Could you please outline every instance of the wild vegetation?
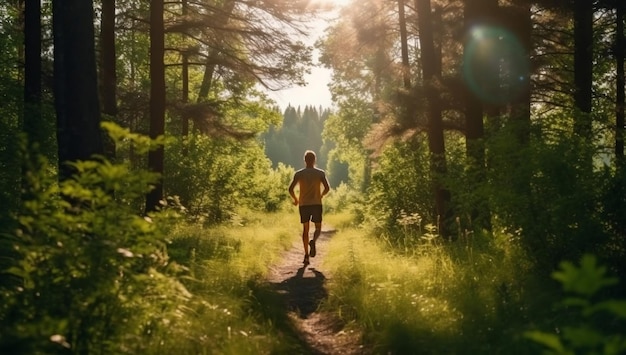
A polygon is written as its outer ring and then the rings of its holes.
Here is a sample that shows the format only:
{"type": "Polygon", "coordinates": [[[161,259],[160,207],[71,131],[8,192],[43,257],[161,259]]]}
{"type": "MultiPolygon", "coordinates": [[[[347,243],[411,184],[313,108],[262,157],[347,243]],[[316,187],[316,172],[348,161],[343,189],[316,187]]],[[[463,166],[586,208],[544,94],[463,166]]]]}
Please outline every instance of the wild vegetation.
{"type": "Polygon", "coordinates": [[[624,1],[366,0],[347,2],[317,41],[321,64],[332,70],[333,107],[278,108],[265,93],[301,83],[313,60],[313,48],[301,41],[309,23],[329,3],[309,1],[152,1],[17,0],[0,4],[0,260],[0,353],[38,354],[71,353],[160,353],[209,354],[306,353],[312,351],[290,324],[280,303],[264,286],[268,269],[299,236],[301,225],[285,191],[307,148],[316,150],[334,188],[325,200],[326,223],[337,229],[321,264],[330,276],[322,308],[363,333],[363,351],[374,353],[589,353],[620,354],[626,352],[626,277],[626,171],[624,167],[625,72],[624,1]]]}

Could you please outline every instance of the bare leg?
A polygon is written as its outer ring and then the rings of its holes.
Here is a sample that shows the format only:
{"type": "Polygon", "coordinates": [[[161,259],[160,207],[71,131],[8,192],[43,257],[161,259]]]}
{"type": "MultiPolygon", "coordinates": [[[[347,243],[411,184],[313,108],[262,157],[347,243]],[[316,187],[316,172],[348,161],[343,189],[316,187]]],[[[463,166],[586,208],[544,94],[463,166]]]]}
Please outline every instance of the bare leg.
{"type": "Polygon", "coordinates": [[[308,221],[304,223],[303,224],[303,231],[302,238],[305,255],[309,256],[309,223],[308,221]]]}
{"type": "Polygon", "coordinates": [[[316,242],[320,235],[321,231],[321,223],[317,222],[319,223],[315,223],[315,229],[313,237],[309,244],[310,248],[310,256],[315,258],[316,254],[316,242]]]}
{"type": "Polygon", "coordinates": [[[321,233],[321,222],[317,223],[315,223],[315,229],[313,237],[313,240],[316,241],[319,237],[321,233]]]}

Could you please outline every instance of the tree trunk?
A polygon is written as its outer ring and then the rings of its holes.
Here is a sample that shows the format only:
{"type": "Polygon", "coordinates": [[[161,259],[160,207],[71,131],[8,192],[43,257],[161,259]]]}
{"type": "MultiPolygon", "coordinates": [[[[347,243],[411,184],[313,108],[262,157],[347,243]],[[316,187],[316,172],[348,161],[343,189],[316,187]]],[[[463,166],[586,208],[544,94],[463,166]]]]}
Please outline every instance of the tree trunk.
{"type": "MultiPolygon", "coordinates": [[[[187,48],[184,48],[182,54],[182,101],[183,105],[187,104],[189,100],[189,74],[188,69],[189,65],[188,60],[188,55],[187,48]]],[[[184,109],[181,118],[181,134],[183,137],[187,137],[189,133],[189,118],[184,109]]],[[[182,14],[184,19],[186,19],[188,12],[187,4],[187,0],[182,0],[182,14]]],[[[185,43],[185,35],[183,35],[183,43],[185,43]]],[[[184,152],[186,156],[186,148],[184,152]]]]}
{"type": "MultiPolygon", "coordinates": [[[[151,0],[150,11],[150,76],[151,80],[150,103],[150,138],[154,139],[164,134],[165,122],[165,100],[166,98],[164,64],[164,0],[151,0]]],[[[148,153],[148,168],[152,171],[161,174],[159,180],[151,191],[147,194],[146,201],[146,213],[157,210],[163,197],[163,182],[162,175],[164,171],[164,147],[160,146],[148,153]]]]}
{"type": "MultiPolygon", "coordinates": [[[[185,51],[182,56],[182,101],[183,105],[187,104],[189,100],[189,73],[188,69],[189,65],[188,60],[188,55],[185,51]]],[[[189,134],[189,117],[184,109],[181,115],[181,133],[182,137],[187,137],[189,134]]]]}
{"type": "MultiPolygon", "coordinates": [[[[478,94],[474,93],[468,85],[466,89],[465,99],[466,141],[466,151],[468,162],[468,178],[470,182],[470,189],[477,192],[483,184],[487,181],[485,156],[484,133],[484,106],[478,94]]],[[[494,19],[498,6],[497,0],[465,0],[465,10],[464,14],[466,31],[469,35],[473,25],[478,23],[491,24],[494,19]]],[[[486,199],[482,196],[476,196],[470,216],[473,227],[490,230],[491,228],[491,213],[486,199]]],[[[483,65],[486,63],[479,63],[483,65]]],[[[486,88],[489,90],[493,88],[486,88]]]]}
{"type": "Polygon", "coordinates": [[[40,109],[41,101],[41,24],[40,16],[41,12],[41,5],[39,1],[26,1],[24,9],[24,48],[25,57],[24,78],[24,96],[25,108],[24,121],[24,130],[29,139],[33,143],[41,143],[43,140],[42,134],[44,133],[41,126],[41,113],[40,109]]]}
{"type": "MultiPolygon", "coordinates": [[[[14,5],[18,14],[17,19],[18,28],[24,28],[26,20],[24,19],[25,13],[25,0],[14,0],[15,4],[14,5]]],[[[17,46],[16,51],[19,64],[20,63],[25,63],[25,47],[20,42],[17,46]]],[[[20,71],[17,76],[21,79],[23,79],[23,72],[20,71]]]]}
{"type": "Polygon", "coordinates": [[[574,0],[574,7],[574,82],[575,86],[574,91],[574,97],[575,105],[580,114],[576,119],[574,125],[574,131],[584,142],[591,142],[592,138],[592,127],[591,120],[592,98],[593,36],[593,1],[587,0],[574,0]]]}
{"type": "MultiPolygon", "coordinates": [[[[116,88],[117,83],[116,68],[115,26],[115,0],[102,0],[101,28],[100,37],[100,91],[102,106],[102,113],[106,115],[106,119],[112,119],[117,115],[116,88]]],[[[115,143],[107,136],[104,141],[105,147],[105,155],[110,158],[115,158],[115,143]]]]}
{"type": "Polygon", "coordinates": [[[418,17],[418,25],[421,54],[421,60],[424,84],[426,88],[426,96],[428,111],[428,138],[431,161],[431,167],[433,178],[433,190],[435,197],[435,215],[438,219],[438,228],[441,236],[447,236],[448,232],[446,227],[448,215],[450,195],[442,182],[447,170],[445,154],[445,144],[443,130],[441,97],[435,85],[441,75],[441,59],[435,46],[431,4],[430,0],[415,0],[415,5],[418,17]]]}
{"type": "MultiPolygon", "coordinates": [[[[217,60],[219,53],[217,49],[209,51],[206,61],[205,70],[197,98],[197,102],[201,102],[206,101],[212,84],[212,80],[217,60]]],[[[233,12],[236,1],[234,0],[227,0],[223,5],[223,15],[216,18],[215,24],[215,28],[220,28],[226,25],[229,20],[229,15],[233,12]]],[[[220,47],[218,42],[216,49],[220,47]]]]}
{"type": "Polygon", "coordinates": [[[398,0],[398,19],[400,34],[402,67],[403,89],[400,91],[398,107],[399,105],[399,121],[402,122],[402,126],[413,126],[416,118],[415,115],[415,99],[411,93],[411,73],[409,60],[407,27],[405,13],[405,0],[398,0]]]}
{"type": "Polygon", "coordinates": [[[95,154],[103,155],[104,151],[100,124],[101,116],[98,95],[93,21],[94,17],[92,0],[54,0],[53,4],[54,66],[54,83],[55,105],[57,117],[57,136],[58,142],[59,176],[61,180],[69,178],[75,171],[66,163],[89,159],[95,154]]]}
{"type": "MultiPolygon", "coordinates": [[[[527,161],[528,150],[530,143],[531,119],[530,64],[518,66],[509,73],[509,86],[513,91],[511,95],[509,124],[515,129],[511,144],[513,148],[507,159],[509,168],[506,173],[505,186],[511,191],[518,196],[515,206],[509,206],[509,212],[515,219],[515,223],[524,228],[527,237],[532,237],[534,245],[539,248],[545,240],[541,231],[534,231],[538,214],[544,206],[536,206],[533,202],[531,186],[531,180],[533,173],[527,161]]],[[[519,0],[516,5],[502,9],[507,26],[519,41],[522,47],[522,53],[512,53],[511,56],[523,56],[524,62],[529,63],[532,48],[531,37],[532,28],[531,7],[525,0],[519,0]]]]}
{"type": "Polygon", "coordinates": [[[509,75],[509,86],[512,91],[510,95],[512,99],[511,106],[511,117],[519,123],[518,128],[518,141],[522,148],[527,147],[530,141],[531,112],[530,73],[530,54],[532,49],[531,34],[532,29],[531,10],[530,5],[522,3],[524,1],[517,1],[521,4],[506,9],[505,18],[509,19],[507,22],[522,46],[524,60],[528,65],[520,65],[517,69],[513,69],[509,75]],[[520,77],[522,79],[520,84],[520,77]]]}
{"type": "Polygon", "coordinates": [[[624,70],[624,66],[626,50],[626,41],[624,33],[624,13],[626,9],[626,3],[623,1],[618,1],[616,5],[617,14],[616,18],[617,26],[615,47],[617,72],[616,93],[616,122],[615,145],[615,156],[617,168],[623,168],[624,164],[624,156],[625,114],[625,88],[626,82],[624,70]]]}
{"type": "Polygon", "coordinates": [[[407,34],[407,30],[405,14],[405,0],[398,0],[399,20],[401,43],[402,68],[403,82],[405,90],[411,90],[410,72],[409,55],[408,51],[407,34]]]}
{"type": "Polygon", "coordinates": [[[24,8],[24,98],[23,131],[27,138],[27,157],[22,162],[22,186],[23,198],[28,198],[29,188],[30,183],[27,175],[29,171],[38,169],[38,155],[42,150],[42,145],[45,140],[45,131],[43,124],[41,110],[41,23],[40,15],[41,9],[40,1],[26,1],[24,8]]]}

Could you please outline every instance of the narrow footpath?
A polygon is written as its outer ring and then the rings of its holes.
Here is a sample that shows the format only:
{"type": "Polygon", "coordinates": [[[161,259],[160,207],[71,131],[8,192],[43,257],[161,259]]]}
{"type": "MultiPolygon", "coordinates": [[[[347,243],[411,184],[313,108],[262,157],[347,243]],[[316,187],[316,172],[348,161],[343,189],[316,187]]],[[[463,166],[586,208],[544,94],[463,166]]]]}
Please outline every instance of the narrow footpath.
{"type": "Polygon", "coordinates": [[[328,242],[335,232],[333,229],[323,229],[321,234],[316,244],[317,256],[310,259],[310,265],[303,265],[303,249],[301,239],[297,237],[292,246],[284,255],[280,263],[272,267],[268,277],[271,288],[283,301],[286,314],[293,327],[312,354],[368,354],[361,345],[361,336],[357,331],[344,329],[344,324],[331,313],[325,312],[319,309],[320,304],[327,298],[327,291],[324,284],[332,277],[320,267],[326,251],[328,242]]]}

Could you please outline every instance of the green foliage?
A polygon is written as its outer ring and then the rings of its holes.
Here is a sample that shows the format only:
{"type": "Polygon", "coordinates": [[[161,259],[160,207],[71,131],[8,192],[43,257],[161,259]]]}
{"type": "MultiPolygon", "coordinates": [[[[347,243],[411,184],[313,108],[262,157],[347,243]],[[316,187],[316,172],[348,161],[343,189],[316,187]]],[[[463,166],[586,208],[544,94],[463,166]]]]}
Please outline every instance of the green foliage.
{"type": "Polygon", "coordinates": [[[328,176],[329,184],[332,186],[339,186],[343,184],[348,184],[350,180],[350,171],[349,173],[350,166],[349,164],[341,160],[341,156],[336,149],[331,149],[328,155],[327,169],[326,170],[328,176]]]}
{"type": "Polygon", "coordinates": [[[19,63],[17,49],[22,40],[21,32],[14,30],[19,26],[15,23],[17,17],[13,17],[18,11],[17,7],[7,5],[0,6],[0,54],[0,106],[0,198],[3,202],[0,206],[0,226],[9,222],[7,217],[17,208],[20,191],[20,164],[19,155],[21,126],[19,113],[23,104],[23,88],[16,63],[19,63]]]}
{"type": "Polygon", "coordinates": [[[110,121],[103,121],[101,124],[102,127],[113,140],[115,140],[118,148],[124,148],[122,147],[132,146],[136,153],[141,154],[146,154],[151,150],[163,145],[166,143],[166,138],[162,136],[152,139],[144,135],[131,132],[129,128],[124,128],[110,121]]]}
{"type": "Polygon", "coordinates": [[[15,216],[17,228],[1,230],[3,237],[9,240],[17,254],[6,272],[14,277],[14,282],[3,284],[1,290],[4,302],[0,308],[0,350],[10,353],[137,353],[148,347],[150,334],[171,320],[177,318],[189,294],[174,276],[178,268],[169,261],[166,248],[168,229],[176,217],[169,208],[160,213],[144,217],[137,215],[130,202],[143,197],[157,178],[155,174],[143,171],[132,171],[126,164],[112,164],[103,159],[73,163],[77,173],[73,178],[59,183],[46,172],[46,167],[29,175],[32,199],[23,201],[21,211],[15,216]]]}
{"type": "Polygon", "coordinates": [[[195,354],[199,353],[226,354],[302,353],[302,349],[297,338],[290,332],[288,323],[276,321],[286,318],[286,312],[274,293],[268,290],[263,278],[271,265],[277,262],[285,249],[289,248],[298,235],[299,221],[296,214],[278,213],[270,214],[254,211],[240,210],[238,219],[231,223],[208,227],[192,223],[178,224],[170,234],[172,241],[168,248],[172,259],[189,269],[189,276],[182,281],[194,295],[180,323],[172,324],[171,330],[162,336],[165,342],[157,348],[162,353],[195,354]]]}
{"type": "Polygon", "coordinates": [[[272,170],[270,162],[264,155],[261,147],[254,142],[240,142],[225,138],[211,138],[206,136],[194,135],[184,140],[174,139],[166,148],[166,175],[164,181],[167,196],[178,196],[191,215],[209,223],[221,222],[232,218],[239,206],[247,206],[254,209],[271,211],[277,209],[288,199],[287,188],[293,171],[283,166],[272,170]]]}
{"type": "Polygon", "coordinates": [[[259,186],[260,190],[255,195],[266,203],[264,205],[267,212],[276,212],[284,205],[285,201],[291,201],[286,188],[284,187],[288,187],[295,173],[294,169],[279,163],[277,167],[271,170],[265,178],[258,178],[259,186]]]}
{"type": "Polygon", "coordinates": [[[561,270],[553,272],[553,278],[562,283],[564,291],[578,294],[587,297],[591,297],[604,287],[618,283],[618,279],[607,277],[606,274],[607,268],[597,265],[595,257],[588,255],[584,255],[581,261],[579,268],[570,262],[562,262],[560,266],[561,270]]]}
{"type": "MultiPolygon", "coordinates": [[[[385,240],[367,233],[365,229],[345,228],[333,236],[324,265],[333,276],[328,286],[330,296],[326,306],[349,323],[354,322],[363,329],[366,346],[376,353],[482,354],[493,353],[532,353],[532,349],[521,341],[519,335],[526,327],[530,319],[544,308],[542,303],[538,308],[532,303],[543,298],[546,291],[545,284],[536,289],[526,282],[531,268],[521,249],[506,235],[489,238],[467,234],[453,242],[444,242],[432,229],[424,228],[420,234],[407,228],[412,244],[407,244],[405,251],[389,245],[385,240]]],[[[405,225],[418,223],[412,214],[404,214],[405,225]]],[[[396,241],[406,239],[402,234],[388,237],[396,241]]]]}
{"type": "Polygon", "coordinates": [[[322,151],[322,132],[324,128],[326,120],[329,114],[328,111],[318,112],[317,108],[306,106],[303,112],[289,105],[283,115],[283,122],[282,126],[276,124],[271,127],[267,133],[261,135],[261,140],[264,141],[265,148],[265,152],[275,168],[279,162],[299,170],[304,164],[303,155],[306,150],[312,150],[316,152],[317,156],[317,160],[316,165],[325,170],[327,158],[322,151]]]}
{"type": "Polygon", "coordinates": [[[369,162],[368,153],[363,144],[369,129],[375,117],[370,105],[362,99],[351,98],[341,102],[339,112],[329,116],[324,127],[323,135],[325,143],[325,148],[329,150],[328,157],[329,171],[333,172],[330,178],[337,183],[342,182],[348,183],[351,187],[359,191],[365,191],[369,182],[369,162]],[[345,173],[346,167],[348,171],[347,177],[345,173]]]}
{"type": "Polygon", "coordinates": [[[617,284],[619,279],[605,275],[608,269],[597,264],[595,256],[587,254],[581,258],[579,267],[568,261],[561,262],[560,269],[552,273],[553,278],[561,283],[563,290],[570,295],[560,301],[559,306],[569,313],[575,313],[576,317],[568,319],[564,325],[559,325],[556,333],[551,333],[539,331],[525,331],[525,336],[534,342],[543,345],[545,354],[623,354],[626,350],[626,300],[598,300],[597,295],[608,286],[617,284]]]}
{"type": "Polygon", "coordinates": [[[333,187],[331,194],[324,198],[324,208],[325,212],[334,214],[351,209],[362,204],[363,199],[362,195],[347,185],[342,183],[340,185],[333,187]]]}
{"type": "Polygon", "coordinates": [[[21,150],[20,131],[18,124],[18,119],[14,113],[5,112],[4,107],[0,107],[0,115],[3,119],[0,119],[0,197],[3,202],[0,206],[0,224],[8,223],[8,218],[11,213],[17,209],[19,202],[21,170],[21,161],[18,152],[21,150]]]}
{"type": "Polygon", "coordinates": [[[431,211],[430,196],[432,190],[430,186],[430,176],[428,166],[428,158],[423,142],[417,141],[413,142],[396,142],[387,147],[377,161],[378,166],[372,177],[372,181],[369,193],[369,216],[374,224],[385,229],[396,230],[398,226],[397,219],[401,217],[402,210],[408,213],[416,213],[423,217],[425,221],[433,221],[434,217],[431,211]]]}
{"type": "MultiPolygon", "coordinates": [[[[608,238],[599,210],[602,205],[601,175],[589,165],[593,154],[592,147],[566,134],[562,134],[553,138],[535,142],[532,149],[525,150],[522,154],[526,163],[521,167],[511,167],[504,164],[498,165],[500,173],[494,176],[493,190],[490,191],[495,212],[505,225],[512,229],[520,228],[524,231],[523,242],[528,249],[533,251],[537,260],[543,265],[552,268],[563,259],[577,259],[585,252],[598,252],[601,246],[607,242],[608,238]],[[524,188],[513,174],[529,176],[528,185],[524,188]],[[504,178],[507,171],[510,178],[504,178]]],[[[506,153],[496,159],[506,160],[506,153]]]]}
{"type": "MultiPolygon", "coordinates": [[[[486,170],[478,173],[468,165],[463,146],[448,138],[447,143],[448,172],[444,182],[451,193],[454,215],[459,218],[463,228],[474,230],[473,220],[476,210],[483,206],[488,213],[493,231],[503,231],[517,236],[540,270],[552,270],[561,260],[578,258],[585,252],[610,253],[615,262],[624,255],[622,217],[625,211],[624,195],[619,193],[623,190],[623,175],[605,167],[601,159],[604,155],[587,142],[582,142],[567,129],[568,118],[561,114],[543,117],[542,121],[534,122],[530,145],[520,143],[519,126],[514,122],[509,122],[505,125],[496,118],[487,127],[489,135],[485,140],[486,154],[486,170]],[[592,157],[597,158],[592,166],[592,157]]],[[[428,201],[428,194],[418,200],[428,201]]]]}

